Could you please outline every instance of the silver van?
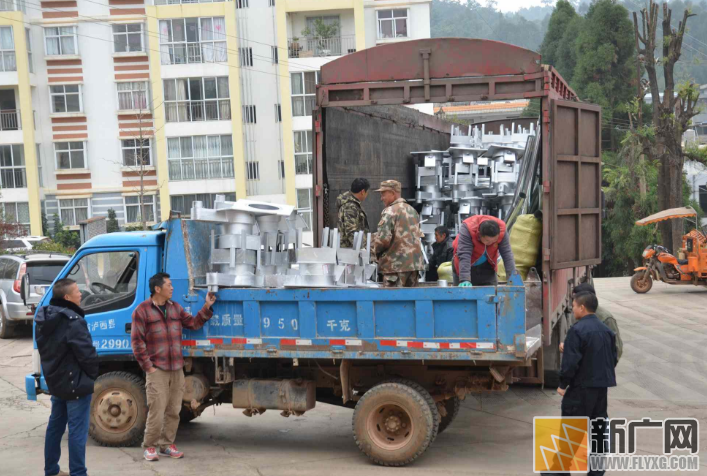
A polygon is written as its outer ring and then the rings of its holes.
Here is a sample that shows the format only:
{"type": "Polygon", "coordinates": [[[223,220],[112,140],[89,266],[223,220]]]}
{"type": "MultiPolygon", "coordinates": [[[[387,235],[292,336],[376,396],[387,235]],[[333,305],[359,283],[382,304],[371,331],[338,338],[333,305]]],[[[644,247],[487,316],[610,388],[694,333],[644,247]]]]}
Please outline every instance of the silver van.
{"type": "Polygon", "coordinates": [[[54,253],[38,253],[23,255],[0,255],[0,339],[12,338],[15,327],[19,325],[31,325],[35,309],[35,305],[65,265],[70,260],[70,256],[54,253]],[[30,293],[27,306],[24,304],[20,293],[22,278],[25,274],[29,275],[30,293]]]}

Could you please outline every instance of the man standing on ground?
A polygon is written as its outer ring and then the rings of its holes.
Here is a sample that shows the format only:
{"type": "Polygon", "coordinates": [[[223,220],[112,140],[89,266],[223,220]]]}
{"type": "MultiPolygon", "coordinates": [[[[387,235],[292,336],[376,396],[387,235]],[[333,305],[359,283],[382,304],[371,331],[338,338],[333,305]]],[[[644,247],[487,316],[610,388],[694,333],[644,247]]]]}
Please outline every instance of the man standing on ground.
{"type": "Polygon", "coordinates": [[[156,448],[160,447],[160,454],[174,458],[182,458],[185,454],[178,450],[174,444],[180,417],[185,381],[183,369],[182,344],[182,327],[198,331],[212,316],[211,307],[217,299],[213,293],[208,293],[203,307],[195,317],[191,316],[177,303],[171,301],[174,288],[167,273],[159,273],[150,278],[149,283],[151,297],[139,305],[133,312],[131,338],[133,351],[137,361],[146,374],[146,386],[148,414],[143,444],[145,460],[156,462],[159,458],[156,448]]]}
{"type": "MultiPolygon", "coordinates": [[[[617,363],[620,359],[623,351],[623,344],[617,323],[611,312],[599,305],[597,308],[595,313],[598,319],[611,330],[615,333],[616,337],[617,357],[617,363]]],[[[596,296],[596,292],[593,286],[588,283],[583,283],[574,287],[573,291],[573,295],[588,292],[596,296]]],[[[564,343],[560,343],[560,352],[563,352],[564,348],[564,343]]]]}
{"type": "Polygon", "coordinates": [[[433,252],[429,260],[429,264],[425,279],[428,283],[439,280],[438,269],[441,264],[452,261],[453,257],[453,249],[451,240],[449,236],[449,230],[443,226],[439,226],[435,228],[435,242],[432,246],[433,252]]]}
{"type": "Polygon", "coordinates": [[[36,326],[35,335],[43,372],[51,397],[51,413],[46,433],[44,454],[45,458],[45,476],[70,476],[67,472],[60,471],[61,440],[68,424],[69,434],[69,467],[71,476],[86,476],[85,455],[89,427],[91,402],[94,389],[94,383],[99,373],[98,355],[93,345],[90,333],[84,318],[84,311],[80,308],[81,293],[75,281],[65,278],[57,281],[52,288],[52,298],[48,306],[40,308],[35,319],[36,326]]]}
{"type": "Polygon", "coordinates": [[[364,238],[362,242],[362,246],[366,246],[367,234],[370,231],[366,213],[362,208],[363,201],[367,198],[370,187],[369,181],[364,178],[356,178],[351,185],[351,190],[343,193],[337,198],[336,204],[338,216],[338,228],[341,239],[340,246],[347,248],[353,248],[354,232],[364,231],[364,238]]]}
{"type": "Polygon", "coordinates": [[[515,263],[505,223],[496,217],[481,215],[474,215],[465,220],[460,227],[459,232],[453,244],[454,253],[453,272],[454,284],[461,287],[480,286],[495,286],[497,282],[497,262],[499,253],[503,260],[506,271],[509,277],[516,271],[515,263]]]}
{"type": "Polygon", "coordinates": [[[378,266],[378,272],[383,275],[383,283],[385,287],[416,287],[419,280],[419,273],[425,266],[420,239],[421,235],[418,212],[401,197],[401,183],[392,179],[381,183],[380,189],[376,191],[381,193],[381,199],[385,206],[375,236],[372,240],[371,252],[377,258],[378,266]]]}
{"type": "MultiPolygon", "coordinates": [[[[557,391],[563,397],[561,406],[562,416],[573,417],[589,417],[590,421],[599,418],[608,418],[608,387],[616,387],[615,367],[618,361],[615,333],[600,322],[595,313],[599,304],[595,295],[586,292],[574,294],[573,311],[577,322],[569,329],[565,342],[560,375],[560,385],[557,391]]],[[[592,433],[597,439],[595,449],[603,454],[603,436],[605,428],[592,433]]],[[[605,472],[590,471],[589,474],[601,475],[605,472]]]]}

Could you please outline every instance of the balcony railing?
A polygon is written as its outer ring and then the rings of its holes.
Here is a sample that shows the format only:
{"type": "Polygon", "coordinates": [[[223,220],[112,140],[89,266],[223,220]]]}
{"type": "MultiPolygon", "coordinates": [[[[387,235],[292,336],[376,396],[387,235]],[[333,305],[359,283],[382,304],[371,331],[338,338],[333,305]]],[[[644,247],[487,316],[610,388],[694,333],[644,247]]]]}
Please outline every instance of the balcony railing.
{"type": "Polygon", "coordinates": [[[339,36],[330,38],[316,37],[306,37],[295,39],[288,39],[288,58],[324,57],[329,56],[340,56],[356,52],[356,45],[355,36],[339,36]]]}
{"type": "Polygon", "coordinates": [[[166,122],[187,122],[204,121],[231,120],[231,116],[230,99],[221,99],[219,100],[176,101],[169,102],[165,101],[166,115],[166,122]]]}
{"type": "Polygon", "coordinates": [[[169,180],[177,181],[180,180],[194,180],[209,179],[234,178],[234,166],[232,157],[208,159],[171,159],[168,161],[169,165],[169,180]]]}
{"type": "Polygon", "coordinates": [[[12,131],[21,130],[20,113],[16,110],[0,110],[0,131],[12,131]]]}
{"type": "Polygon", "coordinates": [[[165,44],[161,45],[161,62],[166,65],[204,63],[223,62],[227,62],[227,46],[226,41],[206,41],[208,42],[193,43],[165,44]]]}

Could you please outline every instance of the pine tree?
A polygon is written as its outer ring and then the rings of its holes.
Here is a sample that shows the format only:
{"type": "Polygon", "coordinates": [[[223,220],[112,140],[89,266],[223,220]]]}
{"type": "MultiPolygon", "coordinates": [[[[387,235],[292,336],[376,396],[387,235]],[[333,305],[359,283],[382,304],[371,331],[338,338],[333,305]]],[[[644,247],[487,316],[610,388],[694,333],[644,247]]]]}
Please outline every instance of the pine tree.
{"type": "Polygon", "coordinates": [[[107,233],[111,233],[120,231],[119,224],[117,220],[115,210],[111,208],[108,211],[108,215],[106,227],[107,233]]]}
{"type": "MultiPolygon", "coordinates": [[[[568,27],[572,22],[578,16],[573,6],[566,0],[559,0],[550,18],[547,31],[543,40],[540,50],[542,57],[543,63],[552,65],[558,68],[559,51],[564,47],[563,39],[568,27]]],[[[564,77],[566,72],[559,71],[564,77]]]]}

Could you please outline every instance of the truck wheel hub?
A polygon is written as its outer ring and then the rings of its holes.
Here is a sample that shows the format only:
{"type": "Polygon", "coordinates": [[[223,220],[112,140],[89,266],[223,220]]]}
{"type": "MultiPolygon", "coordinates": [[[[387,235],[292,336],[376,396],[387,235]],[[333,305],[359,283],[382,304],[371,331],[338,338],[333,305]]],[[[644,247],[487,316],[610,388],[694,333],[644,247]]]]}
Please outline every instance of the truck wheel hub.
{"type": "Polygon", "coordinates": [[[138,410],[133,395],[123,389],[107,389],[99,395],[93,397],[96,404],[94,413],[96,424],[105,431],[112,433],[123,433],[131,429],[136,422],[138,410]]]}
{"type": "Polygon", "coordinates": [[[373,442],[380,447],[390,451],[402,448],[409,443],[413,436],[414,432],[414,427],[412,418],[408,410],[402,406],[396,403],[391,402],[380,405],[370,412],[366,420],[366,429],[373,442]]]}

